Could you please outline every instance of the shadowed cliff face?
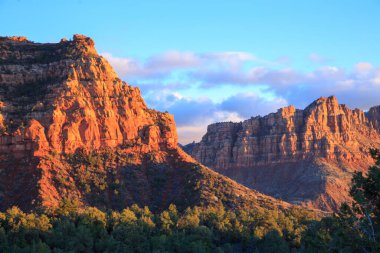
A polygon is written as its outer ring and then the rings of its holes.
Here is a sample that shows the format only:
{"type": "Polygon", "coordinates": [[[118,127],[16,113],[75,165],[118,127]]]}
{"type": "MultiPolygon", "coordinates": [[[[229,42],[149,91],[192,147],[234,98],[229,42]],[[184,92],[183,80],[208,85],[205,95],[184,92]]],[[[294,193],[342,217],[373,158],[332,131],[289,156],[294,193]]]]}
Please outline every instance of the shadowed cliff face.
{"type": "Polygon", "coordinates": [[[363,111],[357,109],[353,110],[344,105],[340,105],[335,97],[328,98],[320,98],[303,110],[297,110],[292,106],[281,109],[264,117],[255,117],[239,123],[225,122],[210,125],[201,142],[193,146],[189,152],[195,159],[221,173],[226,175],[247,186],[273,196],[295,203],[326,210],[336,210],[342,201],[348,200],[348,190],[352,172],[357,170],[364,171],[374,162],[368,153],[369,148],[380,147],[380,137],[377,126],[380,115],[375,108],[370,110],[368,119],[363,111]]]}
{"type": "Polygon", "coordinates": [[[242,186],[229,179],[214,172],[196,162],[178,147],[176,129],[172,115],[147,108],[137,88],[132,87],[120,80],[106,60],[97,54],[92,39],[81,35],[74,35],[73,40],[63,40],[59,43],[42,44],[30,42],[24,37],[0,37],[0,209],[4,209],[16,204],[26,210],[38,207],[56,207],[65,199],[75,199],[82,205],[89,205],[105,208],[121,209],[134,203],[148,206],[154,210],[161,210],[172,203],[183,209],[188,206],[201,205],[223,205],[228,208],[279,207],[285,208],[290,205],[274,199],[242,186]]]}
{"type": "Polygon", "coordinates": [[[377,129],[380,134],[380,106],[376,106],[371,108],[370,108],[366,115],[373,126],[373,127],[377,129]]]}

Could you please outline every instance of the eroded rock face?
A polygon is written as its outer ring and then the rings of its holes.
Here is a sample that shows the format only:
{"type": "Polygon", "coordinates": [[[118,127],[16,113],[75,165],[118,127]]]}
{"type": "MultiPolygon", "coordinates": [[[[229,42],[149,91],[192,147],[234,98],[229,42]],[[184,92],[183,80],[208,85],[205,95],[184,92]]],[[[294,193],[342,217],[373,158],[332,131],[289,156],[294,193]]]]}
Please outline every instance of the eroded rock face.
{"type": "Polygon", "coordinates": [[[380,147],[380,136],[376,129],[375,118],[380,119],[379,115],[374,108],[369,112],[373,119],[369,120],[363,111],[357,109],[353,110],[344,105],[340,105],[334,96],[327,98],[320,98],[303,110],[299,110],[291,106],[279,110],[264,117],[256,117],[237,123],[227,122],[210,125],[201,142],[195,145],[189,152],[196,160],[237,181],[249,187],[288,201],[326,210],[336,210],[342,201],[348,200],[348,191],[351,175],[356,170],[365,171],[374,162],[368,153],[369,148],[380,147]]]}
{"type": "Polygon", "coordinates": [[[103,208],[122,208],[132,204],[147,205],[155,210],[166,208],[171,202],[182,208],[194,205],[224,205],[229,208],[249,207],[271,204],[285,207],[289,205],[248,189],[220,175],[197,163],[177,146],[176,128],[172,115],[156,111],[147,107],[142,98],[139,90],[120,80],[106,60],[97,54],[93,40],[82,35],[75,35],[71,41],[63,39],[58,43],[39,44],[29,41],[24,37],[0,37],[0,210],[16,205],[26,210],[38,207],[57,207],[65,198],[78,200],[79,204],[97,206],[103,208]],[[210,182],[214,182],[214,187],[209,186],[210,182]]]}
{"type": "Polygon", "coordinates": [[[3,125],[2,132],[7,134],[2,137],[2,151],[7,152],[22,152],[33,149],[29,142],[38,143],[38,149],[33,147],[34,153],[44,149],[51,148],[60,153],[72,153],[78,148],[98,148],[107,146],[111,147],[132,142],[142,142],[145,149],[158,150],[160,145],[170,148],[176,147],[177,139],[173,117],[147,108],[141,96],[138,88],[134,88],[121,81],[105,59],[97,55],[93,40],[80,35],[75,35],[73,41],[63,41],[57,44],[36,44],[29,42],[16,45],[14,40],[2,42],[0,55],[1,63],[0,81],[2,105],[1,109],[3,125]],[[25,143],[24,147],[20,147],[20,142],[25,143]],[[4,129],[4,123],[8,128],[4,129]]]}

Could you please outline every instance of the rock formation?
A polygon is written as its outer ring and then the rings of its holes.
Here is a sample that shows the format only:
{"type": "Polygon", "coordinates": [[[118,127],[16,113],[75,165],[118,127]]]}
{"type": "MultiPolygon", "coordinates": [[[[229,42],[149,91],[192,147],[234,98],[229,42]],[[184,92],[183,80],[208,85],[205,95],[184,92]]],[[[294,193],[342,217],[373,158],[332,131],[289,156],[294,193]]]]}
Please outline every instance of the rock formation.
{"type": "Polygon", "coordinates": [[[380,136],[377,130],[379,125],[380,113],[379,107],[369,110],[367,118],[364,112],[358,109],[352,110],[344,105],[340,105],[334,96],[327,98],[320,98],[303,110],[299,110],[291,106],[280,109],[276,112],[263,117],[258,116],[238,123],[226,122],[209,125],[206,133],[200,142],[186,149],[194,158],[203,164],[251,188],[272,196],[294,203],[329,211],[337,209],[341,202],[349,200],[348,191],[352,172],[357,171],[366,171],[373,161],[368,152],[370,148],[380,148],[380,136]]]}
{"type": "Polygon", "coordinates": [[[256,206],[288,207],[288,204],[251,190],[197,163],[177,146],[176,128],[172,115],[156,111],[147,107],[142,98],[139,90],[120,80],[106,60],[97,54],[92,39],[81,35],[74,35],[73,40],[62,39],[59,43],[40,44],[29,41],[24,37],[0,37],[0,210],[16,205],[27,211],[36,207],[53,208],[67,200],[76,201],[81,205],[90,205],[102,208],[113,208],[120,209],[137,202],[141,206],[147,205],[154,210],[161,210],[173,202],[180,208],[197,205],[223,205],[228,208],[244,208],[256,206]]]}

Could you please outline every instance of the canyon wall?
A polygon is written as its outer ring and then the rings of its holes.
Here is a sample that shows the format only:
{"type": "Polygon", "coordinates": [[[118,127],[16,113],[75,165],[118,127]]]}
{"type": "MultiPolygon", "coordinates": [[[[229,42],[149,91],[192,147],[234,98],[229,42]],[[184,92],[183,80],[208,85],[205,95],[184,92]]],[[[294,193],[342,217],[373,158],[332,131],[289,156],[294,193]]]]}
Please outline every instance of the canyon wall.
{"type": "Polygon", "coordinates": [[[343,201],[349,200],[348,191],[352,173],[356,171],[366,171],[373,161],[368,152],[370,148],[380,148],[380,136],[378,131],[379,107],[370,109],[367,117],[364,112],[358,109],[352,110],[344,105],[340,105],[334,96],[328,98],[321,98],[315,101],[302,111],[291,106],[280,109],[276,112],[263,117],[258,116],[238,123],[229,122],[217,123],[208,126],[207,132],[199,143],[195,144],[188,151],[195,159],[209,167],[251,188],[281,199],[294,203],[329,211],[336,210],[343,201]]]}

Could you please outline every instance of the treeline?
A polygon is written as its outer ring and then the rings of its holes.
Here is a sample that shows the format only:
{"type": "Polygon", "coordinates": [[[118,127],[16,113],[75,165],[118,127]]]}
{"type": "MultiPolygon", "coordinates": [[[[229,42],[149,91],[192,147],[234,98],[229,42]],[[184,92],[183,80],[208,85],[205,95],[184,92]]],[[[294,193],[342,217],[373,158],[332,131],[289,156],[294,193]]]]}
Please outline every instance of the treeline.
{"type": "Polygon", "coordinates": [[[229,211],[221,207],[195,207],[179,212],[175,205],[170,205],[167,210],[154,214],[147,207],[141,208],[136,205],[118,212],[114,211],[104,212],[94,207],[80,208],[74,201],[64,201],[58,209],[29,213],[24,213],[15,206],[0,215],[0,252],[150,252],[263,252],[267,253],[300,252],[380,252],[380,168],[380,153],[373,149],[372,154],[377,161],[375,166],[371,167],[367,176],[360,173],[354,174],[350,193],[354,201],[351,205],[343,204],[339,213],[320,219],[317,215],[299,208],[291,208],[287,210],[271,210],[259,208],[248,210],[229,211]]]}
{"type": "Polygon", "coordinates": [[[310,213],[298,208],[288,210],[286,214],[277,210],[231,211],[226,211],[222,208],[189,208],[180,214],[174,205],[170,205],[168,209],[158,214],[153,214],[147,207],[141,208],[136,205],[118,212],[112,212],[106,213],[92,207],[78,210],[75,203],[65,202],[60,208],[49,214],[25,213],[15,207],[0,214],[0,252],[256,252],[289,252],[289,250],[301,248],[302,236],[315,217],[310,213]]]}

